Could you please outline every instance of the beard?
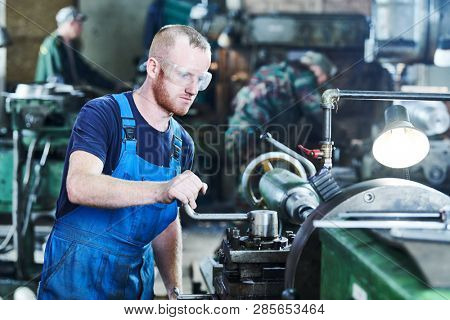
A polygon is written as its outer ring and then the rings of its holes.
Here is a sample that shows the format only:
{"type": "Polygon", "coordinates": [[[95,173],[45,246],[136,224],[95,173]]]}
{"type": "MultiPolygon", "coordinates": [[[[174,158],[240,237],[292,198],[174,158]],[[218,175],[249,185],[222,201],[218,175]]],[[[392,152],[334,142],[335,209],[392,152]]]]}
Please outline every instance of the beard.
{"type": "Polygon", "coordinates": [[[153,86],[154,96],[157,103],[161,107],[171,113],[177,116],[184,116],[189,110],[190,104],[188,107],[184,106],[177,106],[174,98],[171,97],[167,89],[163,75],[159,73],[155,82],[153,86]]]}

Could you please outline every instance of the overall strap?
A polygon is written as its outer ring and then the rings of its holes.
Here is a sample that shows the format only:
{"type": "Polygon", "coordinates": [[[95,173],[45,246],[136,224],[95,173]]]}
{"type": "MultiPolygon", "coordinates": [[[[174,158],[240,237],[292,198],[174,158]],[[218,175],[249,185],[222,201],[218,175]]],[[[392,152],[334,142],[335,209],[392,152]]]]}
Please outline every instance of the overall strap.
{"type": "Polygon", "coordinates": [[[133,116],[129,102],[125,94],[121,93],[122,94],[114,94],[112,95],[119,105],[122,123],[122,137],[123,143],[122,145],[120,159],[124,151],[125,150],[136,151],[137,140],[136,139],[136,122],[133,116]]]}
{"type": "Polygon", "coordinates": [[[170,168],[175,169],[177,173],[177,175],[181,173],[181,166],[182,148],[181,127],[177,121],[171,117],[170,122],[170,123],[173,133],[172,145],[171,149],[170,168]]]}

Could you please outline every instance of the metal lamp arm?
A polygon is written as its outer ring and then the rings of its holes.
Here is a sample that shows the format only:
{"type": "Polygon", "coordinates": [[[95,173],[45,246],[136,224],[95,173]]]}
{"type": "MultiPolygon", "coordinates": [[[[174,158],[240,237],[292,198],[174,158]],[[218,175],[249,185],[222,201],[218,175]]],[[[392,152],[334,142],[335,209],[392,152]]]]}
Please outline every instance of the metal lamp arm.
{"type": "Polygon", "coordinates": [[[333,143],[331,135],[332,109],[336,108],[340,99],[353,100],[379,100],[383,101],[398,100],[408,100],[431,101],[450,101],[450,94],[426,93],[395,92],[385,91],[370,91],[348,90],[330,89],[325,91],[322,95],[321,105],[323,110],[323,139],[321,149],[324,154],[323,160],[325,168],[331,168],[332,164],[332,153],[333,143]]]}

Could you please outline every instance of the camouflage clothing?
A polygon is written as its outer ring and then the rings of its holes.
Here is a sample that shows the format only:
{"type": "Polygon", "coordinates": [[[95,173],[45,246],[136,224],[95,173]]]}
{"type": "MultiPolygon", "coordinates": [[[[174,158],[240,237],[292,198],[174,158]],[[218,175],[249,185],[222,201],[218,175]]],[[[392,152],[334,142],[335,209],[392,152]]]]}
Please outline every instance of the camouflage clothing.
{"type": "Polygon", "coordinates": [[[262,142],[258,139],[261,132],[269,132],[275,137],[292,148],[309,138],[309,133],[317,133],[319,139],[319,134],[318,130],[322,112],[320,106],[321,93],[317,88],[317,83],[314,74],[306,67],[296,62],[283,62],[262,67],[251,78],[249,84],[240,90],[233,101],[234,113],[229,120],[229,126],[225,135],[225,147],[229,158],[234,164],[237,160],[240,164],[245,164],[261,151],[262,142]]]}

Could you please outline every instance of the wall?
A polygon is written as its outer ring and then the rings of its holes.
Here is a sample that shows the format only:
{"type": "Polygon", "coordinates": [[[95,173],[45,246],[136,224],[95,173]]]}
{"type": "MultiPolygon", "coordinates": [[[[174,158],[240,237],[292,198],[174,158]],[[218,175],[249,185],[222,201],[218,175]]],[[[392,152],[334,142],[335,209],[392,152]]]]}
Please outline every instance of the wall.
{"type": "Polygon", "coordinates": [[[6,24],[12,40],[12,45],[7,48],[7,61],[6,76],[7,82],[11,85],[18,83],[24,83],[33,82],[37,57],[40,45],[44,38],[50,33],[56,29],[55,14],[62,7],[73,4],[75,0],[8,0],[6,3],[6,24]]]}
{"type": "Polygon", "coordinates": [[[109,75],[125,81],[131,80],[135,73],[136,66],[134,61],[136,57],[140,57],[144,51],[142,43],[144,23],[147,9],[152,0],[117,0],[113,1],[109,0],[79,0],[80,10],[89,17],[84,26],[84,31],[82,37],[82,52],[90,61],[95,63],[102,71],[109,75]]]}

